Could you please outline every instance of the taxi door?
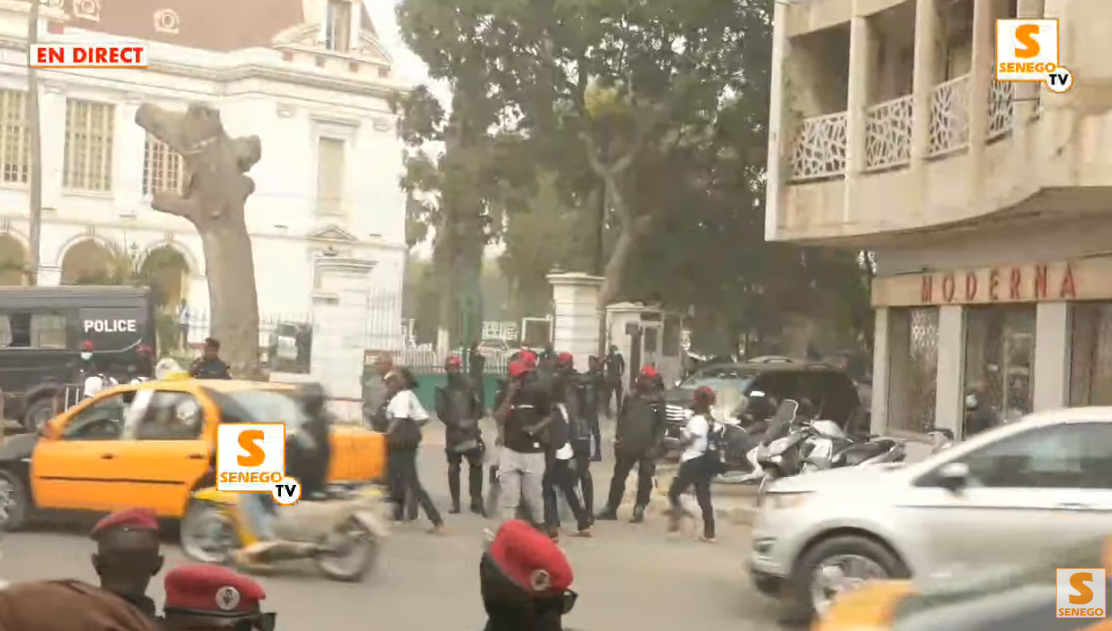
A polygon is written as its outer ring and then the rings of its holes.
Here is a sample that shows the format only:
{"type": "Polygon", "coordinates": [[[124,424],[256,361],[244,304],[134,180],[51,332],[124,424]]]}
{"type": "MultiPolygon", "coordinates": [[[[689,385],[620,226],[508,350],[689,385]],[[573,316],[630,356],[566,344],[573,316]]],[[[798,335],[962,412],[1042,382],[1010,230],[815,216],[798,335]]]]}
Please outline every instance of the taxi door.
{"type": "Polygon", "coordinates": [[[119,497],[127,497],[127,472],[121,462],[122,435],[127,415],[133,411],[138,398],[136,386],[120,386],[77,406],[63,414],[52,422],[49,436],[42,437],[36,446],[31,459],[31,489],[35,504],[43,508],[100,511],[112,510],[119,497]]]}
{"type": "Polygon", "coordinates": [[[129,472],[131,497],[117,497],[117,508],[136,506],[150,507],[161,517],[177,518],[182,516],[195,483],[208,471],[210,455],[205,409],[196,395],[186,385],[166,384],[155,384],[151,399],[142,416],[132,416],[124,430],[124,439],[120,452],[120,460],[129,472]]]}

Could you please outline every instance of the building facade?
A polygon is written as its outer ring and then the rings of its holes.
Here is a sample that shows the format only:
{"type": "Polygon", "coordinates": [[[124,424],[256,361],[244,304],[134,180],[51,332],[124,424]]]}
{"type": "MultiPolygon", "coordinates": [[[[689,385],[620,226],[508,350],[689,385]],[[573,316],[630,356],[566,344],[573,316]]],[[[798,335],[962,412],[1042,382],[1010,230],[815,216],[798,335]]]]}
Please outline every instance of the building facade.
{"type": "MultiPolygon", "coordinates": [[[[246,206],[247,225],[252,237],[260,312],[265,320],[311,321],[315,326],[314,363],[359,377],[363,348],[393,348],[401,344],[401,297],[405,256],[405,197],[398,187],[403,165],[390,101],[407,89],[393,75],[390,61],[360,0],[42,0],[40,36],[41,43],[144,42],[148,47],[150,69],[49,69],[39,72],[43,193],[40,284],[71,283],[95,275],[123,251],[143,263],[157,260],[167,280],[166,312],[174,312],[183,299],[194,315],[207,313],[209,301],[204,255],[197,233],[186,220],[150,209],[151,192],[180,189],[186,177],[181,159],[133,122],[141,102],[182,110],[192,101],[218,108],[228,135],[260,137],[263,157],[249,173],[257,185],[246,206]],[[164,271],[175,262],[180,271],[164,271]]],[[[28,260],[28,180],[30,171],[26,43],[28,2],[0,3],[0,264],[0,284],[19,284],[23,277],[15,268],[28,260]]],[[[196,338],[205,335],[203,322],[193,328],[196,338]]],[[[341,390],[358,390],[354,382],[341,390]]]]}
{"type": "Polygon", "coordinates": [[[997,423],[1034,410],[1066,406],[1112,403],[1112,200],[1112,162],[1108,59],[1112,45],[1099,26],[1112,18],[1112,4],[1081,0],[798,0],[777,4],[766,223],[767,239],[868,251],[875,254],[875,331],[872,410],[874,431],[922,433],[937,425],[963,432],[967,400],[997,423]],[[994,77],[996,20],[1011,17],[1060,19],[1061,62],[1074,73],[1074,89],[1058,96],[1039,84],[998,83],[994,77]]]}

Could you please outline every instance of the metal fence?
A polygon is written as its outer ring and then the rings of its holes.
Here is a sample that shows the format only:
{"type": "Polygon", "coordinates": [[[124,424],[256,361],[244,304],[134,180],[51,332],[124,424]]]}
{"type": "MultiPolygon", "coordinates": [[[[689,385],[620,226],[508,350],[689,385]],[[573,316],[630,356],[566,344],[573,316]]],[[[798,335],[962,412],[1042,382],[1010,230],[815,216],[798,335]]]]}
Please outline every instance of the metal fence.
{"type": "MultiPolygon", "coordinates": [[[[377,349],[401,352],[405,346],[405,328],[401,316],[402,297],[396,292],[372,293],[358,309],[346,308],[323,323],[314,321],[313,314],[267,314],[259,319],[259,336],[260,360],[272,372],[298,373],[305,374],[310,372],[313,343],[323,332],[322,326],[338,326],[333,317],[359,320],[363,329],[359,334],[345,338],[344,343],[367,349],[377,349]]],[[[159,326],[159,347],[167,354],[181,361],[191,361],[201,355],[204,339],[211,335],[211,313],[192,311],[184,324],[176,315],[166,314],[161,316],[159,326]]]]}

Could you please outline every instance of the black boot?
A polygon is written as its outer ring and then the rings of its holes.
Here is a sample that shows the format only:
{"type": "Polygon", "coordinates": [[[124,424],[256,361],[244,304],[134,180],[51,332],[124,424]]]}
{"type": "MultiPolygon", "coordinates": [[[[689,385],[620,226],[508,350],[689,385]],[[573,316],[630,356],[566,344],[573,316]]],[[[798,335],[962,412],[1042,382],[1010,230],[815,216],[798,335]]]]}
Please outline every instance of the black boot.
{"type": "Polygon", "coordinates": [[[470,509],[472,513],[486,516],[486,511],[484,510],[483,491],[483,475],[482,466],[470,467],[468,479],[469,483],[470,509]]]}
{"type": "Polygon", "coordinates": [[[448,483],[451,501],[451,506],[448,512],[451,514],[460,514],[460,473],[459,469],[450,465],[448,473],[448,483]]]}
{"type": "Polygon", "coordinates": [[[606,507],[596,515],[596,519],[602,521],[616,521],[618,518],[617,513],[617,509],[609,507],[606,507]]]}
{"type": "Polygon", "coordinates": [[[645,506],[634,506],[633,514],[630,520],[630,523],[636,524],[643,523],[645,516],[645,506]]]}

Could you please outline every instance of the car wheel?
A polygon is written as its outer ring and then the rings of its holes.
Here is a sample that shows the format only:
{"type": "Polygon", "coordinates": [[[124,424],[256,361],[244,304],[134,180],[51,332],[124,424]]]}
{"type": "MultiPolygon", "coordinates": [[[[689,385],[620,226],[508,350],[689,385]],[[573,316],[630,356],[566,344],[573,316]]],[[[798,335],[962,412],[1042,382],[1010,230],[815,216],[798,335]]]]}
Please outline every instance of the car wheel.
{"type": "Polygon", "coordinates": [[[790,619],[807,620],[824,613],[840,593],[857,589],[868,581],[907,577],[909,573],[902,561],[887,547],[875,540],[860,536],[840,536],[822,541],[810,548],[797,560],[790,579],[788,613],[790,619]]]}
{"type": "Polygon", "coordinates": [[[22,424],[27,431],[34,433],[39,431],[53,416],[54,402],[51,397],[45,397],[34,401],[25,411],[22,424]]]}
{"type": "Polygon", "coordinates": [[[14,531],[19,529],[25,522],[30,506],[29,494],[25,484],[14,475],[6,471],[0,471],[0,531],[14,531]]]}

